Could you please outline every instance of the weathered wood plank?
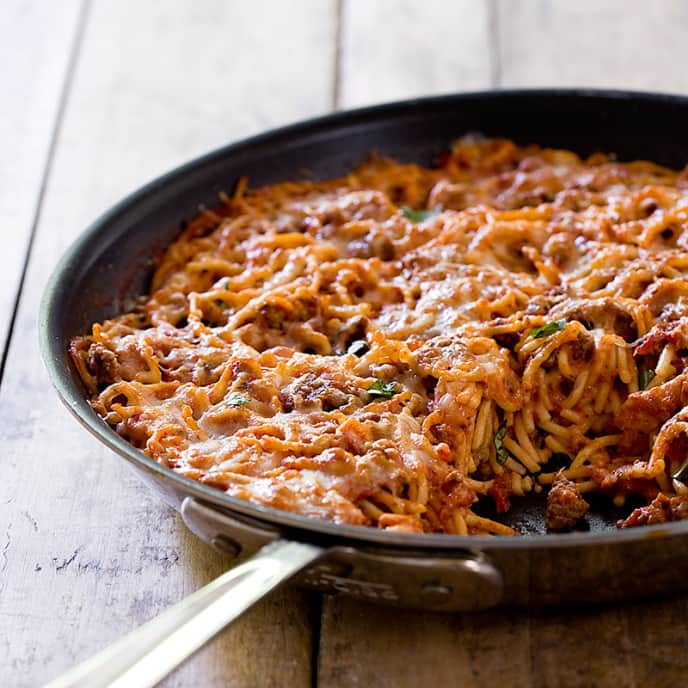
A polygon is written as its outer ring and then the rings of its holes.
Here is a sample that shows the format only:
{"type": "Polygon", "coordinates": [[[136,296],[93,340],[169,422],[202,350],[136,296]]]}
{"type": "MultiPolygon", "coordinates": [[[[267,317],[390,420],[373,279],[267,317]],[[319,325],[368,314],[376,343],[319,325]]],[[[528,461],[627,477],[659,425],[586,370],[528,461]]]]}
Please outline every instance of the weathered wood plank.
{"type": "Polygon", "coordinates": [[[558,0],[552,3],[545,0],[525,0],[515,3],[510,0],[498,0],[498,43],[500,47],[501,86],[575,86],[629,88],[688,92],[688,73],[680,67],[688,61],[688,45],[685,40],[685,32],[688,25],[688,5],[680,0],[649,3],[642,0],[558,0]]]}
{"type": "MultiPolygon", "coordinates": [[[[688,56],[688,50],[683,39],[688,22],[688,7],[680,1],[647,3],[636,0],[612,0],[602,3],[591,0],[562,0],[552,3],[529,0],[516,4],[503,0],[498,0],[497,33],[495,44],[499,46],[500,86],[590,86],[687,92],[688,78],[676,65],[683,63],[688,56]]],[[[670,686],[685,674],[685,658],[681,656],[680,646],[688,628],[685,622],[688,599],[682,598],[668,602],[653,602],[565,613],[533,615],[530,626],[530,652],[534,668],[533,685],[538,688],[551,685],[578,687],[587,686],[670,686]]]]}
{"type": "Polygon", "coordinates": [[[5,348],[41,191],[73,45],[78,31],[82,0],[66,0],[60,3],[45,3],[38,0],[5,0],[0,8],[0,43],[3,55],[3,67],[0,71],[0,92],[3,96],[2,113],[0,117],[0,216],[2,223],[3,250],[0,254],[0,360],[5,348]]]}
{"type": "MultiPolygon", "coordinates": [[[[450,91],[487,88],[490,83],[492,65],[490,60],[488,3],[469,2],[392,2],[388,0],[343,0],[342,12],[339,82],[337,106],[347,107],[450,91]]],[[[429,679],[438,684],[471,686],[471,668],[467,648],[457,643],[452,630],[455,621],[453,617],[379,608],[338,598],[324,602],[318,664],[318,685],[327,688],[347,685],[416,686],[429,679]]]]}
{"type": "Polygon", "coordinates": [[[644,686],[667,688],[683,681],[688,663],[685,653],[686,617],[688,610],[688,597],[682,596],[670,600],[641,602],[610,607],[579,609],[574,612],[554,612],[534,614],[531,619],[531,653],[533,672],[532,688],[544,688],[555,685],[567,688],[582,688],[593,685],[602,688],[632,688],[644,686]]]}
{"type": "Polygon", "coordinates": [[[493,688],[500,685],[527,688],[587,688],[628,688],[644,686],[667,688],[680,683],[688,667],[685,651],[686,615],[688,611],[688,598],[684,597],[660,602],[643,602],[612,607],[526,613],[518,610],[446,615],[382,609],[349,601],[330,599],[325,603],[319,663],[319,686],[374,685],[383,688],[415,688],[419,685],[456,685],[465,688],[493,688]]]}
{"type": "MultiPolygon", "coordinates": [[[[49,678],[215,576],[226,564],[185,531],[175,515],[161,506],[116,459],[83,434],[46,390],[46,379],[37,361],[33,320],[43,280],[57,256],[82,225],[115,198],[166,167],[233,137],[328,108],[334,45],[333,3],[264,3],[248,8],[216,2],[197,7],[179,0],[172,3],[96,3],[47,194],[0,403],[5,421],[0,436],[6,443],[0,499],[4,537],[0,543],[0,629],[0,665],[7,685],[33,685],[49,678]],[[76,494],[75,481],[89,486],[87,494],[76,494]]],[[[420,681],[442,679],[452,686],[674,686],[687,669],[683,647],[687,602],[681,600],[570,613],[529,614],[510,612],[447,616],[387,610],[342,600],[328,600],[324,608],[319,671],[320,686],[371,685],[417,686],[420,681]]],[[[517,9],[500,4],[498,22],[503,85],[588,84],[684,89],[682,74],[669,68],[665,43],[687,24],[679,3],[667,2],[660,11],[671,18],[659,23],[659,9],[634,3],[537,3],[526,0],[517,9]],[[576,26],[596,20],[589,43],[611,31],[611,48],[584,55],[576,26]],[[634,45],[618,27],[628,27],[624,12],[637,13],[634,45]],[[590,10],[583,20],[574,8],[583,4],[590,10]]],[[[449,26],[455,3],[443,3],[419,14],[420,3],[344,1],[339,105],[346,106],[437,91],[489,86],[490,61],[484,47],[463,62],[463,46],[477,46],[477,27],[487,24],[484,4],[471,3],[480,22],[449,26]],[[412,21],[391,28],[400,10],[412,21]],[[470,72],[455,83],[465,65],[470,72]]],[[[307,596],[289,591],[272,596],[167,682],[168,686],[215,685],[310,685],[311,638],[307,596]]],[[[685,50],[675,39],[670,50],[685,50]]]]}
{"type": "MultiPolygon", "coordinates": [[[[40,217],[0,398],[1,438],[3,443],[2,526],[0,533],[0,662],[3,685],[25,686],[42,684],[202,585],[223,570],[227,563],[188,533],[176,516],[142,485],[123,463],[89,437],[65,412],[50,389],[37,352],[35,314],[46,277],[69,242],[99,212],[128,191],[172,165],[245,134],[330,108],[335,19],[333,2],[310,1],[233,3],[186,0],[146,2],[96,0],[91,8],[40,217]]],[[[311,686],[311,640],[308,595],[289,589],[273,595],[205,649],[166,682],[166,686],[311,686]]]]}
{"type": "Polygon", "coordinates": [[[441,0],[426,0],[420,3],[413,0],[343,0],[342,13],[338,106],[350,107],[384,101],[453,91],[485,88],[490,84],[491,63],[488,48],[488,3],[463,0],[448,2],[441,0]]]}
{"type": "MultiPolygon", "coordinates": [[[[611,607],[543,612],[497,611],[466,615],[442,615],[378,608],[337,597],[324,603],[319,654],[319,686],[368,685],[416,688],[420,685],[459,685],[465,688],[492,688],[497,685],[542,688],[549,686],[615,688],[673,685],[682,681],[686,671],[685,642],[688,597],[669,601],[647,602],[611,607]]],[[[467,85],[450,82],[458,72],[447,64],[464,58],[463,47],[475,40],[476,27],[465,27],[447,20],[447,3],[431,13],[419,8],[411,21],[385,2],[362,3],[352,0],[343,6],[340,104],[349,105],[432,92],[431,84],[441,84],[440,88],[482,88],[491,85],[517,86],[564,85],[611,86],[686,91],[688,78],[675,67],[688,50],[681,39],[688,24],[688,9],[680,2],[650,4],[624,0],[600,3],[589,0],[526,0],[516,3],[505,0],[481,3],[490,32],[481,51],[473,45],[473,76],[467,85]],[[426,41],[430,24],[440,26],[432,31],[436,39],[425,52],[416,43],[426,41]],[[423,77],[434,68],[444,71],[423,77]],[[496,54],[486,56],[487,44],[496,54]],[[451,45],[453,52],[437,47],[451,45]],[[441,38],[452,35],[451,43],[441,38]]]]}
{"type": "Polygon", "coordinates": [[[328,599],[324,606],[319,662],[319,685],[323,688],[347,685],[374,685],[380,688],[412,688],[441,685],[479,688],[499,686],[530,686],[530,672],[528,630],[529,618],[523,615],[494,613],[461,615],[416,612],[376,607],[343,599],[328,599]]]}

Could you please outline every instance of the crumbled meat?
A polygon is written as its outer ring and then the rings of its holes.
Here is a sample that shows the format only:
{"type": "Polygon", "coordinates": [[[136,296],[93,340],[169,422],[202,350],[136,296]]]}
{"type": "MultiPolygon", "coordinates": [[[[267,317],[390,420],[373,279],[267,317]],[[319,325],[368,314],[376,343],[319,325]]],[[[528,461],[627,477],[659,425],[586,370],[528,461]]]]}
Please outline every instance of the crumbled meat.
{"type": "Polygon", "coordinates": [[[352,257],[364,258],[377,257],[384,261],[392,261],[395,257],[395,248],[393,243],[390,238],[377,234],[373,234],[364,238],[355,240],[349,243],[349,252],[352,257]]]}
{"type": "MultiPolygon", "coordinates": [[[[655,317],[665,315],[665,311],[667,307],[673,307],[681,301],[688,297],[688,286],[685,279],[682,276],[676,279],[659,279],[653,284],[649,286],[641,300],[650,310],[655,317]]],[[[685,333],[687,323],[685,318],[681,318],[682,330],[685,333]]]]}
{"type": "Polygon", "coordinates": [[[318,373],[308,373],[296,379],[281,392],[280,396],[285,412],[309,410],[316,410],[331,411],[346,405],[354,398],[358,390],[340,380],[334,380],[318,373]]]}
{"type": "Polygon", "coordinates": [[[476,492],[468,486],[464,478],[457,472],[453,470],[445,479],[441,485],[442,498],[443,504],[440,510],[440,515],[442,519],[449,518],[452,513],[461,508],[470,507],[476,500],[476,492]]]}
{"type": "Polygon", "coordinates": [[[355,316],[347,321],[342,327],[338,328],[335,338],[334,346],[335,350],[339,350],[345,352],[354,341],[365,341],[367,337],[367,329],[369,325],[368,318],[361,316],[355,316]]]}
{"type": "Polygon", "coordinates": [[[556,287],[551,289],[547,293],[536,295],[531,298],[525,308],[525,312],[529,315],[542,315],[546,314],[555,306],[566,298],[562,288],[556,287]]]}
{"type": "Polygon", "coordinates": [[[593,356],[595,349],[594,341],[591,335],[586,333],[582,333],[569,345],[570,349],[570,357],[573,364],[586,364],[590,362],[593,356]]]}
{"type": "Polygon", "coordinates": [[[634,356],[641,356],[650,355],[659,351],[667,344],[671,344],[680,349],[688,343],[688,318],[683,317],[678,320],[674,321],[661,322],[654,326],[642,339],[634,349],[634,356]]]}
{"type": "Polygon", "coordinates": [[[661,464],[656,464],[651,469],[646,460],[638,459],[617,467],[610,471],[602,470],[593,467],[589,469],[590,478],[599,483],[601,488],[606,491],[612,490],[617,494],[626,494],[630,493],[641,494],[652,499],[657,493],[657,488],[654,480],[661,469],[661,464]]]}
{"type": "Polygon", "coordinates": [[[547,497],[546,524],[548,531],[563,531],[572,529],[577,523],[589,511],[589,505],[583,498],[575,483],[566,478],[562,470],[556,476],[547,497]]]}
{"type": "Polygon", "coordinates": [[[428,197],[427,207],[433,208],[439,206],[445,209],[452,209],[459,210],[465,208],[467,204],[467,193],[469,190],[466,184],[455,184],[451,183],[446,180],[440,180],[433,186],[428,197]]]}
{"type": "Polygon", "coordinates": [[[255,322],[266,328],[277,330],[283,330],[286,324],[290,322],[305,322],[316,316],[318,309],[317,299],[313,297],[307,298],[303,297],[294,299],[291,303],[280,302],[274,303],[265,303],[260,307],[258,317],[255,322]]]}
{"type": "Polygon", "coordinates": [[[558,267],[563,268],[574,263],[579,256],[579,251],[576,246],[574,237],[565,232],[556,232],[549,237],[543,248],[543,255],[552,259],[558,267]]]}
{"type": "Polygon", "coordinates": [[[619,520],[616,527],[625,528],[646,525],[652,525],[688,519],[688,496],[675,496],[669,497],[661,492],[648,506],[636,508],[625,520],[619,520]]]}
{"type": "Polygon", "coordinates": [[[89,347],[87,362],[88,368],[95,378],[97,383],[106,385],[111,384],[119,378],[120,366],[116,355],[109,349],[101,343],[94,343],[89,347]]]}
{"type": "Polygon", "coordinates": [[[497,514],[507,513],[510,508],[510,503],[509,496],[511,488],[510,482],[506,480],[503,476],[496,476],[493,480],[493,485],[488,491],[488,495],[494,499],[495,505],[495,510],[497,514]]]}
{"type": "Polygon", "coordinates": [[[621,429],[630,431],[653,432],[680,409],[688,403],[688,373],[684,373],[662,385],[630,394],[619,410],[615,422],[621,429]]]}
{"type": "Polygon", "coordinates": [[[576,320],[589,326],[614,332],[628,342],[634,341],[638,335],[633,316],[614,298],[600,298],[596,299],[567,299],[553,308],[549,313],[549,319],[554,320],[562,318],[568,320],[576,320]]]}

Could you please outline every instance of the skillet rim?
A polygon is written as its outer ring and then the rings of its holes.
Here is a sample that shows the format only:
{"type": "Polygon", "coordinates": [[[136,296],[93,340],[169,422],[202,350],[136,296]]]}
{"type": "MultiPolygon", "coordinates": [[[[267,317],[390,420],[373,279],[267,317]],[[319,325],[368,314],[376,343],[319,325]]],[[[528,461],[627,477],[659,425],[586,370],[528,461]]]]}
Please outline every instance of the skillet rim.
{"type": "Polygon", "coordinates": [[[71,266],[79,264],[81,256],[89,255],[111,223],[135,205],[152,197],[167,185],[212,162],[273,143],[284,144],[295,138],[326,133],[340,126],[348,126],[411,114],[415,107],[445,106],[468,101],[517,99],[521,97],[594,99],[679,105],[688,111],[688,97],[676,94],[608,89],[574,88],[525,88],[474,91],[400,100],[361,108],[345,110],[300,121],[233,142],[197,157],[155,178],[124,197],[95,219],[71,244],[55,266],[45,286],[38,315],[38,331],[41,354],[52,384],[62,401],[81,424],[107,447],[126,460],[176,492],[191,496],[230,512],[279,529],[281,535],[300,540],[325,540],[332,545],[346,542],[377,547],[432,551],[467,550],[521,550],[613,545],[688,534],[688,521],[603,532],[523,535],[513,537],[465,536],[436,533],[410,534],[384,531],[367,526],[348,525],[259,505],[226,494],[165,468],[118,436],[92,409],[85,396],[76,389],[65,368],[66,349],[59,322],[61,302],[70,290],[71,266]]]}

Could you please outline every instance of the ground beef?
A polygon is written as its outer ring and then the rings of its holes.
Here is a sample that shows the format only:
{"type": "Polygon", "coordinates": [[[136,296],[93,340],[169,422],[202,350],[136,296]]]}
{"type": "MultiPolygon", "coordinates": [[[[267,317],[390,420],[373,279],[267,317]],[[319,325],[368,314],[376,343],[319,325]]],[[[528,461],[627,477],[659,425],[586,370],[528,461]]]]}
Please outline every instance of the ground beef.
{"type": "Polygon", "coordinates": [[[576,320],[582,323],[589,329],[597,328],[616,333],[627,342],[633,342],[638,336],[637,329],[632,314],[628,312],[627,308],[619,304],[617,299],[610,297],[593,299],[587,298],[567,299],[551,309],[548,316],[550,320],[564,319],[568,321],[576,320]]]}
{"type": "Polygon", "coordinates": [[[318,311],[318,303],[316,298],[312,297],[302,298],[296,298],[288,304],[280,302],[276,303],[266,303],[260,307],[256,323],[264,328],[273,329],[283,331],[287,323],[294,322],[305,322],[315,317],[318,311]]]}
{"type": "Polygon", "coordinates": [[[499,514],[506,513],[510,508],[510,502],[509,497],[511,490],[510,482],[506,480],[503,476],[496,476],[493,480],[493,485],[488,491],[488,495],[494,499],[496,513],[499,514]]]}
{"type": "Polygon", "coordinates": [[[584,500],[575,484],[564,476],[561,470],[556,476],[547,497],[546,524],[548,531],[563,531],[572,529],[576,524],[589,510],[589,504],[584,500]]]}
{"type": "MultiPolygon", "coordinates": [[[[677,320],[660,321],[645,335],[642,338],[634,350],[634,356],[645,356],[658,353],[667,344],[671,344],[677,348],[683,348],[688,342],[688,318],[682,317],[677,320]]],[[[669,304],[673,306],[676,304],[669,304]]]]}
{"type": "Polygon", "coordinates": [[[688,403],[688,373],[685,372],[665,383],[655,387],[630,394],[619,410],[615,422],[618,427],[626,431],[637,431],[648,433],[655,431],[678,411],[688,403]]]}
{"type": "Polygon", "coordinates": [[[650,504],[644,507],[637,508],[624,520],[618,521],[617,526],[620,528],[625,528],[646,525],[652,525],[681,520],[688,518],[688,496],[675,496],[669,497],[661,492],[650,504]]]}
{"type": "Polygon", "coordinates": [[[384,261],[392,261],[395,257],[395,248],[393,243],[390,238],[383,235],[378,235],[372,234],[361,239],[357,239],[349,243],[348,247],[349,253],[352,257],[363,258],[378,257],[384,261]]]}
{"type": "Polygon", "coordinates": [[[109,385],[116,381],[119,377],[119,363],[116,355],[109,349],[101,343],[95,343],[90,346],[88,353],[87,364],[90,371],[98,384],[109,385]]]}
{"type": "Polygon", "coordinates": [[[305,374],[297,378],[282,390],[280,396],[285,412],[312,410],[331,411],[346,405],[357,397],[359,390],[352,384],[347,384],[345,380],[334,379],[319,372],[305,374]]]}

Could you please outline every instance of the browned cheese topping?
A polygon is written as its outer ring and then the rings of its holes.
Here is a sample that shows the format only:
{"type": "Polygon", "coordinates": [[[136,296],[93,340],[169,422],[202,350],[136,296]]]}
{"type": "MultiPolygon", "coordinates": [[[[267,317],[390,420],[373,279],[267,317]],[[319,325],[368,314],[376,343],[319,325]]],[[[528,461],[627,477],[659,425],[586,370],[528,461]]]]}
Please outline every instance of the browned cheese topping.
{"type": "MultiPolygon", "coordinates": [[[[549,489],[559,469],[578,495],[600,490],[621,506],[629,493],[652,501],[660,493],[670,500],[688,495],[688,281],[688,176],[647,162],[620,163],[598,154],[584,161],[569,151],[517,146],[507,140],[461,140],[435,169],[375,157],[346,177],[322,182],[287,182],[250,190],[242,180],[231,198],[191,220],[158,263],[150,291],[133,311],[97,325],[71,343],[71,356],[92,396],[93,407],[114,430],[154,460],[180,474],[252,502],[334,521],[405,531],[468,534],[511,534],[510,527],[476,513],[475,504],[484,499],[502,513],[516,497],[549,489]]],[[[686,509],[668,509],[683,518],[686,509]]]]}

